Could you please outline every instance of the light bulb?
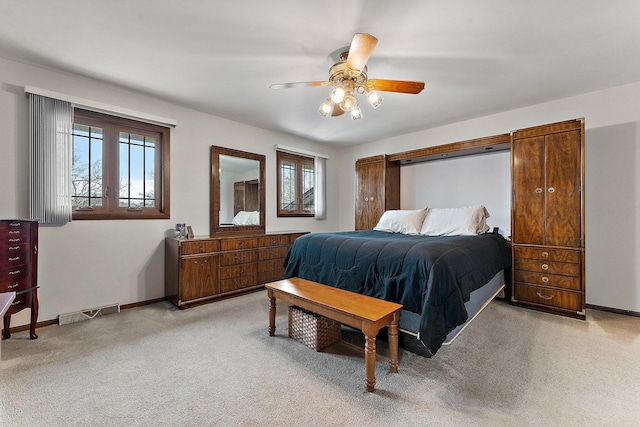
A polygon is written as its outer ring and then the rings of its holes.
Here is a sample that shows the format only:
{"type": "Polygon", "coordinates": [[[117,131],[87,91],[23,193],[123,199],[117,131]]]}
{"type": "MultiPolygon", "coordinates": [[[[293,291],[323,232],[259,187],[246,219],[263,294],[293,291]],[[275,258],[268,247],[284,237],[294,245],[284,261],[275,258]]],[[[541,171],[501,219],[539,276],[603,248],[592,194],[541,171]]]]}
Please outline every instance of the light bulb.
{"type": "Polygon", "coordinates": [[[331,94],[331,100],[335,103],[340,103],[343,101],[345,94],[345,90],[341,87],[336,87],[331,94]]]}
{"type": "Polygon", "coordinates": [[[327,117],[332,113],[333,109],[333,104],[330,99],[328,99],[323,102],[319,108],[319,113],[325,117],[327,117]]]}
{"type": "Polygon", "coordinates": [[[382,102],[384,98],[377,93],[373,92],[367,92],[367,97],[369,101],[373,108],[377,108],[382,102]]]}
{"type": "Polygon", "coordinates": [[[356,105],[356,108],[351,111],[351,119],[353,120],[357,120],[361,118],[362,118],[362,113],[360,109],[356,105]]]}

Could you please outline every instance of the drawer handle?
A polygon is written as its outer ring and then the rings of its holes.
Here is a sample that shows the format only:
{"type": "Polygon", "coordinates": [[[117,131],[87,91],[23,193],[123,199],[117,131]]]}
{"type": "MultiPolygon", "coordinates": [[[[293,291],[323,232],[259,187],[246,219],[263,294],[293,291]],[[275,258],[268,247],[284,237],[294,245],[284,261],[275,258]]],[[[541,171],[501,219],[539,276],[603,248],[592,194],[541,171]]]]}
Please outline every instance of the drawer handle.
{"type": "Polygon", "coordinates": [[[19,223],[10,223],[9,225],[13,227],[16,227],[21,225],[21,223],[17,222],[19,223]]]}
{"type": "Polygon", "coordinates": [[[542,282],[547,283],[549,282],[549,278],[545,276],[542,277],[542,282]]]}
{"type": "Polygon", "coordinates": [[[548,190],[549,193],[553,193],[555,192],[555,188],[554,187],[550,187],[548,190]]]}
{"type": "Polygon", "coordinates": [[[9,261],[16,261],[20,259],[20,257],[11,257],[13,258],[8,258],[9,261]]]}
{"type": "Polygon", "coordinates": [[[542,193],[543,189],[542,191],[542,188],[536,188],[535,191],[536,194],[538,194],[542,193]]]}
{"type": "Polygon", "coordinates": [[[542,264],[541,268],[544,270],[548,270],[549,268],[550,267],[546,264],[542,264]]]}
{"type": "Polygon", "coordinates": [[[203,244],[200,244],[199,246],[199,250],[204,250],[204,248],[203,244]]]}
{"type": "Polygon", "coordinates": [[[549,253],[545,251],[546,252],[542,252],[542,257],[546,257],[545,258],[549,256],[549,253]]]}
{"type": "Polygon", "coordinates": [[[20,240],[19,238],[15,238],[13,239],[9,239],[10,244],[11,243],[15,242],[19,242],[20,240]]]}
{"type": "Polygon", "coordinates": [[[13,285],[10,285],[9,284],[8,289],[12,289],[17,287],[20,285],[17,283],[13,285]]]}
{"type": "Polygon", "coordinates": [[[15,275],[20,273],[20,270],[17,270],[9,272],[10,275],[15,275]]]}
{"type": "Polygon", "coordinates": [[[243,242],[241,241],[239,242],[238,243],[239,246],[243,246],[243,242]]]}
{"type": "Polygon", "coordinates": [[[20,234],[20,231],[16,230],[17,231],[9,231],[9,234],[20,234]]]}
{"type": "Polygon", "coordinates": [[[238,269],[236,270],[237,274],[243,275],[244,273],[244,269],[238,269]]]}
{"type": "Polygon", "coordinates": [[[21,300],[18,300],[14,302],[13,301],[12,306],[15,306],[21,303],[21,300]]]}
{"type": "Polygon", "coordinates": [[[206,264],[207,262],[208,264],[208,260],[205,260],[201,261],[194,261],[197,265],[202,266],[206,264]]]}
{"type": "Polygon", "coordinates": [[[7,248],[10,250],[16,250],[20,249],[20,246],[11,246],[7,248]]]}
{"type": "Polygon", "coordinates": [[[550,300],[554,297],[553,295],[549,296],[547,295],[543,295],[539,292],[537,292],[537,295],[541,298],[545,300],[550,300]]]}

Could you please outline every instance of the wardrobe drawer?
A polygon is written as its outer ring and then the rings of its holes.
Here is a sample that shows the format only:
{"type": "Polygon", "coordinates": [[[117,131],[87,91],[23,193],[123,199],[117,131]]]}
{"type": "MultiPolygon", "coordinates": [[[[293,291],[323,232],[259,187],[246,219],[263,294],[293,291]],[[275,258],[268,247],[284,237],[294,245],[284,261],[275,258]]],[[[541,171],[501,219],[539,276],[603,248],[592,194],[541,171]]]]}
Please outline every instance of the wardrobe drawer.
{"type": "Polygon", "coordinates": [[[11,315],[31,306],[32,300],[32,291],[17,294],[14,300],[8,310],[6,315],[11,315]]]}
{"type": "Polygon", "coordinates": [[[518,270],[525,270],[543,273],[556,274],[570,276],[580,276],[581,271],[580,264],[548,261],[533,259],[516,258],[514,264],[514,268],[518,270]]]}
{"type": "Polygon", "coordinates": [[[571,310],[580,311],[582,302],[580,293],[573,292],[556,289],[552,289],[521,284],[515,284],[513,298],[518,301],[528,302],[555,307],[571,310]]]}
{"type": "Polygon", "coordinates": [[[187,255],[207,253],[216,252],[219,250],[219,240],[214,240],[210,241],[202,240],[204,241],[182,242],[181,245],[181,255],[187,255]]]}
{"type": "Polygon", "coordinates": [[[522,258],[564,262],[573,263],[580,263],[580,251],[569,250],[532,247],[524,247],[514,246],[514,252],[515,258],[522,258]]]}
{"type": "Polygon", "coordinates": [[[560,288],[577,290],[581,290],[581,281],[580,277],[566,276],[520,270],[514,270],[514,282],[524,283],[538,285],[560,288]]]}
{"type": "Polygon", "coordinates": [[[257,250],[247,250],[243,251],[234,251],[222,253],[220,255],[220,266],[226,266],[247,263],[253,263],[257,261],[257,250]]]}
{"type": "Polygon", "coordinates": [[[280,258],[284,258],[289,250],[289,246],[277,246],[279,247],[259,248],[259,260],[266,260],[280,258]]]}
{"type": "Polygon", "coordinates": [[[20,280],[29,276],[29,266],[25,265],[19,265],[21,266],[6,267],[0,268],[0,283],[16,281],[20,280]]]}
{"type": "Polygon", "coordinates": [[[258,264],[258,271],[262,272],[263,271],[267,271],[281,269],[282,269],[284,273],[283,259],[281,258],[277,258],[279,259],[273,259],[260,261],[258,264]]]}
{"type": "Polygon", "coordinates": [[[220,247],[221,251],[225,251],[245,249],[250,249],[258,247],[258,238],[244,238],[240,239],[225,239],[220,241],[220,247]]]}
{"type": "Polygon", "coordinates": [[[256,263],[246,263],[244,264],[240,264],[222,267],[220,269],[220,278],[224,280],[225,279],[243,276],[248,275],[252,275],[257,273],[258,268],[256,263]]]}
{"type": "Polygon", "coordinates": [[[289,235],[273,235],[271,236],[266,236],[260,237],[259,242],[260,247],[274,246],[283,245],[287,245],[290,243],[289,239],[289,235]]]}
{"type": "Polygon", "coordinates": [[[220,285],[221,293],[229,292],[251,287],[257,286],[257,273],[252,275],[246,275],[228,279],[224,279],[220,281],[220,285]]]}

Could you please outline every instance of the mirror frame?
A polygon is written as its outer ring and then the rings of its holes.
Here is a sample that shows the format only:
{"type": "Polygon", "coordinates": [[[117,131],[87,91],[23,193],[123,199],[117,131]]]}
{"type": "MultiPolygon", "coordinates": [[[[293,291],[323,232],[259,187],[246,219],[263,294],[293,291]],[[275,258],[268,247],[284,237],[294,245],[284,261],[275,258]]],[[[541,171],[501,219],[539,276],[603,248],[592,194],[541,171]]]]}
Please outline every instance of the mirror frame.
{"type": "Polygon", "coordinates": [[[211,146],[211,174],[210,197],[210,235],[217,233],[232,233],[252,231],[265,233],[265,166],[266,164],[265,155],[256,154],[219,146],[211,146]],[[253,160],[257,160],[260,166],[259,181],[260,225],[241,226],[237,225],[233,226],[220,226],[220,213],[220,155],[225,155],[253,160]]]}

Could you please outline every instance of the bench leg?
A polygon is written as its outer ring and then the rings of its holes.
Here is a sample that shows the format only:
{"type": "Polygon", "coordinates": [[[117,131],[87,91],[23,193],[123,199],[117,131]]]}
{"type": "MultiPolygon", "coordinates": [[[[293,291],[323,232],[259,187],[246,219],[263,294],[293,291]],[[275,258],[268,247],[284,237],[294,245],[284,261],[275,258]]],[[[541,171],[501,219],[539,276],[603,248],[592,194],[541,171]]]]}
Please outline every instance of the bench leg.
{"type": "Polygon", "coordinates": [[[376,351],[376,334],[365,333],[365,358],[366,380],[365,380],[367,392],[373,392],[375,387],[376,380],[375,375],[376,351]]]}
{"type": "Polygon", "coordinates": [[[269,292],[270,303],[269,304],[269,336],[274,336],[275,332],[275,328],[276,306],[276,298],[272,296],[271,292],[269,292]]]}
{"type": "Polygon", "coordinates": [[[397,327],[398,323],[398,315],[396,314],[393,319],[388,328],[388,339],[390,359],[389,360],[391,373],[397,373],[399,361],[398,360],[398,331],[397,327]]]}

